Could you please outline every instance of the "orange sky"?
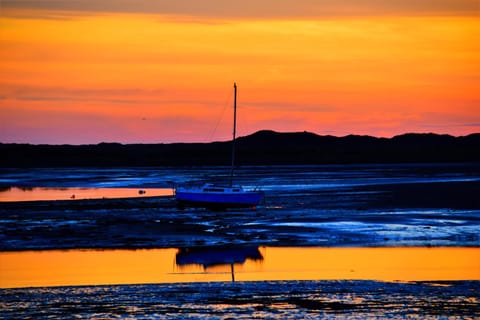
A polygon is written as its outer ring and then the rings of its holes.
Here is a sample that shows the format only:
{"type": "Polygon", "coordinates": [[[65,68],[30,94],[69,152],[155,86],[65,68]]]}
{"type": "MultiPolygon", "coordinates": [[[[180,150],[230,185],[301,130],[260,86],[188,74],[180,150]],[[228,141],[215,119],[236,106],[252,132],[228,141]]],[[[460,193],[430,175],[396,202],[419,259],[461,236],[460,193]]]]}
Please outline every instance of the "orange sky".
{"type": "Polygon", "coordinates": [[[366,0],[357,1],[287,0],[243,1],[242,4],[217,0],[139,1],[124,0],[108,1],[79,0],[75,1],[2,1],[0,24],[0,142],[55,143],[84,144],[104,141],[130,143],[175,142],[223,140],[230,138],[233,82],[238,83],[238,135],[246,135],[262,129],[282,131],[307,131],[331,135],[364,134],[387,137],[407,132],[430,132],[463,135],[480,131],[480,35],[479,2],[475,0],[404,1],[366,0]]]}

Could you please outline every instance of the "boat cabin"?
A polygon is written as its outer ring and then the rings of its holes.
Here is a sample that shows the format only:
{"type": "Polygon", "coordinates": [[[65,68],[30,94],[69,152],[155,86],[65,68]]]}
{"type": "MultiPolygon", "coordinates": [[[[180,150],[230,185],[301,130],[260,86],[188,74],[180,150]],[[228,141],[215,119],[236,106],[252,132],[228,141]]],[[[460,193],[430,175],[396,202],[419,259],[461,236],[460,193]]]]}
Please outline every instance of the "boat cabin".
{"type": "Polygon", "coordinates": [[[207,184],[205,184],[202,189],[203,192],[242,192],[243,190],[241,187],[237,186],[231,187],[227,187],[216,185],[209,183],[207,184]]]}

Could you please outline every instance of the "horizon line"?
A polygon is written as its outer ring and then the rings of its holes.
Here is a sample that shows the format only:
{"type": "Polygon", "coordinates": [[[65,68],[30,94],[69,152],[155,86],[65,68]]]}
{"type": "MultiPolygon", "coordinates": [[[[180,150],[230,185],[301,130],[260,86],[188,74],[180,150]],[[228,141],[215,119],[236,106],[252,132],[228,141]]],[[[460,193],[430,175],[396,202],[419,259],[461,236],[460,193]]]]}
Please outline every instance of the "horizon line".
{"type": "MultiPolygon", "coordinates": [[[[365,134],[358,134],[352,133],[344,135],[320,134],[310,131],[279,131],[267,129],[262,129],[249,134],[237,137],[236,140],[252,136],[261,133],[286,134],[308,134],[320,137],[331,137],[339,139],[350,137],[360,137],[390,140],[399,137],[409,135],[423,135],[446,136],[454,138],[461,138],[480,134],[480,132],[474,132],[463,135],[454,135],[446,133],[424,132],[407,132],[387,137],[377,136],[365,134]]],[[[42,143],[18,142],[4,142],[0,141],[0,145],[25,145],[40,146],[44,145],[53,146],[91,146],[104,144],[129,145],[162,145],[185,144],[200,144],[223,143],[227,143],[232,141],[232,139],[228,139],[226,140],[215,140],[203,142],[199,141],[187,142],[177,141],[179,142],[128,142],[106,141],[87,143],[42,143]]]]}

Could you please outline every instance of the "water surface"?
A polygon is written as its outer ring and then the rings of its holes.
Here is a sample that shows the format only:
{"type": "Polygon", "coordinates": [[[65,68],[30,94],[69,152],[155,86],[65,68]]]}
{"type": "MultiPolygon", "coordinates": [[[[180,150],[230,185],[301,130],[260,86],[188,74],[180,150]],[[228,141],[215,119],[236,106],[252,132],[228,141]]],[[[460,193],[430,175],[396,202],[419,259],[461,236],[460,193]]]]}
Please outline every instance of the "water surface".
{"type": "Polygon", "coordinates": [[[76,187],[64,187],[60,188],[48,187],[26,187],[22,188],[16,187],[10,187],[8,188],[0,189],[0,202],[44,201],[55,200],[74,200],[97,199],[135,198],[145,197],[166,196],[172,196],[173,192],[172,189],[164,188],[141,188],[137,189],[133,188],[90,188],[84,187],[80,188],[76,187]]]}
{"type": "Polygon", "coordinates": [[[260,247],[258,256],[252,257],[247,254],[244,258],[239,260],[239,256],[245,253],[245,247],[225,247],[219,253],[218,248],[206,248],[202,251],[196,250],[189,260],[185,258],[185,249],[118,250],[85,250],[5,252],[0,252],[0,288],[96,285],[200,282],[232,281],[232,265],[235,281],[338,280],[415,281],[480,280],[480,248],[414,248],[410,247],[390,248],[318,248],[260,247]],[[180,260],[179,253],[184,254],[180,260]]]}
{"type": "Polygon", "coordinates": [[[35,188],[66,188],[68,192],[60,197],[68,200],[73,193],[68,188],[92,189],[112,192],[118,188],[131,191],[132,198],[116,199],[103,199],[74,201],[46,201],[39,203],[0,202],[0,250],[92,248],[165,248],[220,244],[272,246],[480,246],[480,163],[446,163],[442,164],[389,164],[310,166],[271,166],[239,167],[234,181],[247,187],[259,186],[265,191],[266,202],[255,210],[230,210],[223,212],[189,208],[182,210],[177,209],[173,197],[149,197],[156,188],[170,192],[174,184],[194,184],[206,181],[228,181],[231,173],[227,167],[157,168],[56,168],[0,169],[0,186],[12,190],[35,188]],[[138,190],[147,190],[146,194],[140,196],[138,190]]]}
{"type": "Polygon", "coordinates": [[[0,169],[0,188],[8,188],[128,188],[135,194],[134,198],[85,200],[69,201],[70,193],[63,195],[68,201],[0,202],[0,290],[0,318],[10,319],[25,318],[132,318],[249,319],[253,317],[270,319],[301,318],[425,318],[480,319],[479,282],[480,211],[480,163],[453,164],[409,164],[306,166],[263,166],[238,168],[234,181],[247,187],[261,186],[266,192],[266,204],[254,210],[211,211],[203,209],[177,209],[171,197],[138,196],[138,190],[152,188],[170,189],[173,184],[195,184],[207,181],[229,181],[229,167],[156,168],[58,168],[0,169]]]}

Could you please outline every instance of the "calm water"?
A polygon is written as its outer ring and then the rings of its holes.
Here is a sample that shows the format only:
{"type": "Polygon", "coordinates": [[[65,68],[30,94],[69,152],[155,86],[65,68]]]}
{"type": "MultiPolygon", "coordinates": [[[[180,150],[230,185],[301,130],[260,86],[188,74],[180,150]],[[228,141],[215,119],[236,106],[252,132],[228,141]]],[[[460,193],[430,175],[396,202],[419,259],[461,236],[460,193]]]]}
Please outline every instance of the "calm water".
{"type": "Polygon", "coordinates": [[[0,288],[95,285],[106,285],[152,283],[167,283],[229,281],[332,280],[419,281],[441,281],[480,280],[480,248],[417,248],[413,247],[393,248],[318,248],[306,247],[302,248],[266,247],[196,247],[198,248],[131,250],[66,250],[7,252],[0,253],[0,288]]]}
{"type": "Polygon", "coordinates": [[[267,319],[337,317],[344,318],[477,318],[480,314],[480,248],[350,248],[211,247],[203,248],[136,250],[83,250],[8,252],[0,253],[0,287],[12,287],[0,290],[0,318],[69,318],[73,317],[110,319],[119,318],[190,318],[221,319],[230,317],[247,319],[253,316],[267,319]]]}
{"type": "Polygon", "coordinates": [[[229,318],[311,318],[326,317],[363,318],[367,317],[420,318],[480,318],[479,302],[480,190],[480,164],[469,164],[441,164],[242,167],[237,172],[237,182],[247,187],[261,187],[267,194],[265,205],[255,210],[231,210],[223,212],[194,209],[178,210],[170,196],[149,197],[153,189],[169,191],[174,184],[200,183],[206,180],[225,181],[229,178],[228,168],[126,168],[0,169],[0,188],[23,194],[44,190],[67,190],[67,198],[72,190],[96,190],[99,200],[73,200],[20,203],[0,201],[1,288],[0,293],[0,318],[78,317],[89,318],[229,318]],[[105,199],[117,189],[129,190],[136,196],[123,199],[105,199]],[[254,250],[242,258],[237,248],[254,250]],[[114,248],[118,250],[88,250],[93,248],[114,248]],[[201,251],[214,247],[213,255],[201,251]],[[234,248],[235,253],[221,251],[234,248]],[[143,188],[147,194],[137,194],[143,188]]]}
{"type": "Polygon", "coordinates": [[[119,248],[184,247],[208,245],[312,246],[480,246],[480,164],[438,164],[246,167],[237,170],[236,181],[248,187],[261,187],[266,193],[265,205],[255,210],[234,210],[219,212],[197,209],[178,210],[172,197],[149,197],[155,188],[161,194],[169,194],[173,185],[225,180],[229,180],[229,169],[220,167],[192,168],[119,168],[5,169],[0,169],[0,184],[7,193],[13,191],[22,194],[35,194],[39,190],[47,190],[41,197],[49,197],[47,193],[64,188],[67,201],[44,204],[19,204],[0,202],[0,250],[75,248],[119,248]],[[119,189],[136,197],[123,201],[69,201],[73,190],[91,190],[111,198],[119,189]],[[146,194],[139,195],[138,190],[147,190],[146,194]]]}
{"type": "MultiPolygon", "coordinates": [[[[259,186],[266,190],[278,192],[289,191],[348,188],[362,186],[443,182],[464,182],[480,180],[480,163],[444,163],[440,164],[391,164],[345,165],[293,166],[264,166],[238,167],[235,174],[237,183],[248,186],[259,186]]],[[[126,188],[171,187],[173,183],[194,183],[206,180],[229,181],[230,177],[230,169],[226,167],[194,167],[190,168],[49,168],[17,169],[0,168],[0,187],[72,187],[95,188],[115,187],[126,188]]]]}
{"type": "Polygon", "coordinates": [[[172,189],[166,188],[142,188],[138,189],[130,188],[89,188],[67,187],[56,188],[52,187],[28,187],[24,188],[14,187],[11,187],[0,190],[0,202],[31,201],[67,200],[103,199],[130,198],[159,197],[157,196],[172,196],[172,189]]]}

